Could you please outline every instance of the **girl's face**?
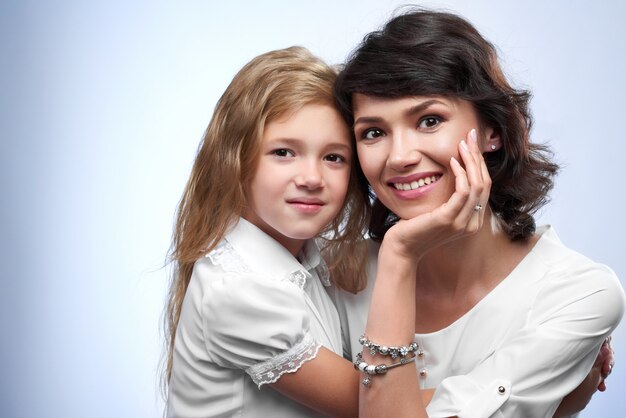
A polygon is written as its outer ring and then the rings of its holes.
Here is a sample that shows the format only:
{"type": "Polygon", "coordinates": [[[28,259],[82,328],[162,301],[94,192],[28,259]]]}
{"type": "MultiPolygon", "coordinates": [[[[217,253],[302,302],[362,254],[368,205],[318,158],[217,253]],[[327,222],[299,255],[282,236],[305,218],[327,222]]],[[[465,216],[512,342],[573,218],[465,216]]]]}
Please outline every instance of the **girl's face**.
{"type": "Polygon", "coordinates": [[[273,121],[266,125],[262,139],[260,159],[253,178],[247,190],[249,206],[244,217],[275,239],[294,254],[298,252],[306,239],[313,238],[337,216],[345,199],[350,176],[352,153],[349,129],[339,114],[332,106],[320,104],[308,104],[286,118],[273,121]]]}
{"type": "MultiPolygon", "coordinates": [[[[354,128],[360,165],[369,183],[383,204],[402,219],[408,219],[433,210],[448,201],[455,189],[455,177],[450,167],[451,156],[461,163],[458,147],[461,140],[466,138],[471,129],[477,129],[479,146],[485,151],[484,147],[493,144],[481,135],[478,117],[470,102],[438,96],[422,96],[391,99],[355,94],[353,98],[355,123],[354,128]]],[[[492,134],[489,128],[486,133],[492,134]]]]}

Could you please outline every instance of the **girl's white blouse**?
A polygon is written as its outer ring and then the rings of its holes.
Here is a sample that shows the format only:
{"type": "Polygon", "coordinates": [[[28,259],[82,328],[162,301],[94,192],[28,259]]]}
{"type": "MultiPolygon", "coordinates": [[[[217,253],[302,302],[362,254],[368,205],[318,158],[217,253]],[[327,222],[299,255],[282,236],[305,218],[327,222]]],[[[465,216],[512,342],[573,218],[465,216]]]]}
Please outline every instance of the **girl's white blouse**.
{"type": "MultiPolygon", "coordinates": [[[[613,271],[563,246],[551,227],[544,227],[542,236],[533,249],[505,279],[466,314],[446,328],[427,334],[416,334],[415,338],[423,352],[416,360],[422,388],[436,388],[435,394],[427,409],[430,417],[482,418],[487,417],[552,417],[562,398],[578,386],[589,371],[603,341],[616,327],[624,313],[625,303],[624,291],[613,271]]],[[[353,358],[362,348],[357,340],[364,332],[375,275],[378,246],[372,242],[367,289],[355,295],[337,291],[336,296],[348,353],[353,358]]]]}
{"type": "Polygon", "coordinates": [[[342,344],[338,314],[324,287],[329,285],[327,269],[314,242],[309,240],[297,260],[282,246],[251,223],[241,218],[219,245],[205,257],[196,262],[184,300],[173,351],[173,369],[169,384],[168,417],[305,417],[318,416],[315,412],[299,405],[265,384],[276,382],[283,374],[297,371],[304,362],[314,358],[321,345],[341,356],[342,344]]]}

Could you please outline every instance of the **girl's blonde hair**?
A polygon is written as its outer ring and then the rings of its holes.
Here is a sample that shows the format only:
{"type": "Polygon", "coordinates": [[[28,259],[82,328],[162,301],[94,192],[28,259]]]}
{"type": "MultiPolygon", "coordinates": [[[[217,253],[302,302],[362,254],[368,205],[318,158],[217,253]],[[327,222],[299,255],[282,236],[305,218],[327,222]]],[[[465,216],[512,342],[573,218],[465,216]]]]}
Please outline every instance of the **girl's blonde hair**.
{"type": "MultiPolygon", "coordinates": [[[[178,208],[169,259],[173,266],[164,320],[166,347],[162,388],[166,389],[172,371],[172,352],[183,300],[189,283],[195,261],[209,252],[223,239],[228,230],[244,212],[247,203],[245,190],[256,170],[265,126],[272,121],[291,114],[307,104],[327,104],[335,107],[333,96],[333,85],[336,78],[336,71],[302,47],[292,47],[269,52],[253,59],[238,72],[216,105],[215,111],[202,140],[187,184],[178,208]]],[[[366,251],[363,237],[369,214],[366,182],[353,167],[347,196],[342,209],[337,217],[322,233],[322,249],[334,282],[341,288],[354,292],[364,287],[365,279],[364,275],[366,251]]]]}

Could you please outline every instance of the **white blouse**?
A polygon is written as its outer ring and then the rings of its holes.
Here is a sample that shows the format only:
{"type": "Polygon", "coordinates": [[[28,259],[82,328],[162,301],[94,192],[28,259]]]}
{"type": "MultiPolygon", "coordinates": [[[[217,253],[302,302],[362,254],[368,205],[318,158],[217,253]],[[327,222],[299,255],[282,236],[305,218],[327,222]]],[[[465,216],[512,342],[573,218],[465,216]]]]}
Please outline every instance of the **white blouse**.
{"type": "Polygon", "coordinates": [[[242,218],[214,250],[196,262],[184,300],[173,351],[173,368],[169,386],[168,417],[306,417],[319,416],[315,412],[300,405],[264,384],[276,382],[283,374],[297,371],[304,362],[314,358],[322,345],[341,356],[342,350],[341,331],[337,312],[324,287],[329,285],[328,272],[313,241],[307,241],[298,260],[277,242],[242,218]]]}
{"type": "MultiPolygon", "coordinates": [[[[430,417],[482,418],[487,417],[551,417],[564,396],[578,386],[590,369],[605,337],[614,330],[624,313],[626,303],[623,289],[613,271],[563,246],[552,228],[544,227],[542,236],[532,250],[502,282],[462,317],[443,329],[432,333],[414,335],[422,351],[416,362],[421,388],[437,388],[427,410],[430,417]]],[[[376,270],[378,246],[372,242],[367,289],[355,295],[338,291],[336,296],[346,344],[352,359],[362,348],[357,340],[364,332],[376,270]]]]}

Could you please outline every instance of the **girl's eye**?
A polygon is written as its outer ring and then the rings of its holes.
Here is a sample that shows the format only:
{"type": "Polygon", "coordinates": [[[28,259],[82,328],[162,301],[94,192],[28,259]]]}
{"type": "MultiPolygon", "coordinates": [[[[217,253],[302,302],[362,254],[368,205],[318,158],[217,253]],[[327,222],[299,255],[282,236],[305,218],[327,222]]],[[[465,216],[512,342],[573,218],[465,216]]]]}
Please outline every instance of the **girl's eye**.
{"type": "Polygon", "coordinates": [[[441,123],[441,118],[437,116],[426,116],[419,121],[418,126],[419,128],[424,129],[432,129],[436,127],[437,125],[441,123]]]}
{"type": "Polygon", "coordinates": [[[271,154],[276,156],[279,157],[284,158],[292,156],[294,156],[294,153],[291,151],[287,149],[277,149],[272,151],[271,150],[271,154]]]}
{"type": "Polygon", "coordinates": [[[374,139],[379,137],[384,136],[384,132],[381,130],[377,128],[372,128],[365,130],[361,135],[362,140],[363,139],[374,139]]]}
{"type": "Polygon", "coordinates": [[[346,158],[341,155],[337,154],[330,154],[326,156],[323,158],[327,161],[332,162],[346,162],[346,158]]]}

